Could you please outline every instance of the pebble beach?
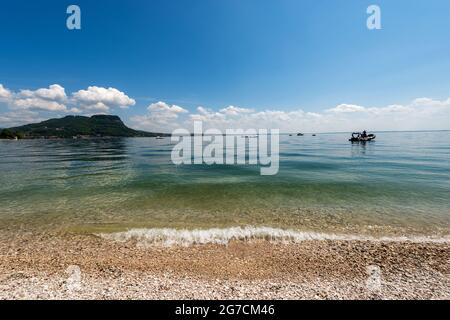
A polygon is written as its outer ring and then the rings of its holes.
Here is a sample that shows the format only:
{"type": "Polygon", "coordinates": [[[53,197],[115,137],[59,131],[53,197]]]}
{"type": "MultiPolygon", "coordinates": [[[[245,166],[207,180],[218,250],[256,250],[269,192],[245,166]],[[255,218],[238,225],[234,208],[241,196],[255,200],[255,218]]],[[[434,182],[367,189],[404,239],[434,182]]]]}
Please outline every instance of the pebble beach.
{"type": "Polygon", "coordinates": [[[19,236],[5,232],[1,234],[0,251],[0,299],[450,299],[450,243],[359,241],[313,240],[296,243],[274,243],[265,240],[245,241],[232,241],[226,245],[208,244],[185,246],[139,246],[133,241],[119,242],[110,241],[95,235],[62,234],[58,235],[24,233],[19,236]]]}

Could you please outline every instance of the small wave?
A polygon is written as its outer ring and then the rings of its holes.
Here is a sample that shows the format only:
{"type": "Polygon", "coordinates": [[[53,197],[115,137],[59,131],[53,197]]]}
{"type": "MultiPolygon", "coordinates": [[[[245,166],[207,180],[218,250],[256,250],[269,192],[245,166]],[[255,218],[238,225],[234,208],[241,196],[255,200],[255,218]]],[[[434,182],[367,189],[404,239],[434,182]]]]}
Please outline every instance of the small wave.
{"type": "Polygon", "coordinates": [[[440,237],[414,236],[404,236],[378,237],[359,235],[332,234],[328,233],[306,232],[267,227],[256,227],[249,226],[245,227],[217,228],[206,229],[182,230],[166,228],[142,229],[132,229],[124,232],[108,233],[101,233],[97,235],[105,239],[120,242],[136,241],[138,246],[149,246],[153,245],[168,246],[183,246],[213,244],[226,245],[232,241],[242,241],[246,242],[254,240],[264,240],[276,243],[297,243],[314,240],[357,241],[398,242],[431,243],[450,243],[450,236],[440,237]]]}

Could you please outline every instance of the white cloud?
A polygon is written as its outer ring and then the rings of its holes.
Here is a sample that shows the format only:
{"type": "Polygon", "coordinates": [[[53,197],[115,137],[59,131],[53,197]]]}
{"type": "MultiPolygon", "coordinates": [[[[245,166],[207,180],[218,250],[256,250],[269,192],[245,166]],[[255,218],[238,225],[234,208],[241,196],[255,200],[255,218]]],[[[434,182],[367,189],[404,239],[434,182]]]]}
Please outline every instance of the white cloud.
{"type": "Polygon", "coordinates": [[[446,106],[450,105],[450,99],[445,100],[441,101],[423,97],[424,98],[418,98],[412,101],[411,105],[416,106],[446,106]]]}
{"type": "Polygon", "coordinates": [[[49,88],[41,88],[34,91],[28,90],[21,90],[18,95],[19,97],[28,98],[37,98],[47,100],[65,101],[67,98],[65,91],[65,89],[61,86],[57,84],[54,84],[49,86],[49,88]]]}
{"type": "Polygon", "coordinates": [[[284,132],[311,132],[356,131],[365,129],[370,130],[413,130],[450,129],[450,99],[441,101],[425,98],[417,99],[406,105],[395,104],[381,107],[369,107],[353,104],[341,104],[332,108],[326,109],[322,112],[306,112],[300,109],[292,111],[272,110],[256,111],[249,109],[231,106],[216,111],[203,107],[198,107],[195,112],[187,113],[185,117],[175,117],[171,116],[157,117],[153,111],[160,110],[168,111],[169,107],[162,102],[149,107],[151,114],[146,116],[138,116],[132,118],[133,125],[146,130],[154,130],[154,127],[167,132],[177,128],[186,128],[192,130],[192,121],[202,121],[204,128],[216,128],[222,130],[236,128],[253,128],[257,129],[264,128],[276,128],[284,132]]]}
{"type": "Polygon", "coordinates": [[[341,104],[333,108],[325,110],[328,113],[334,113],[338,114],[339,113],[343,114],[348,113],[357,113],[376,114],[380,115],[382,114],[386,114],[394,112],[408,112],[413,110],[411,106],[395,105],[391,105],[384,107],[370,107],[370,108],[357,105],[347,104],[341,104]]]}
{"type": "Polygon", "coordinates": [[[366,111],[366,108],[363,107],[358,105],[346,104],[341,104],[331,109],[326,110],[329,112],[340,113],[346,113],[361,112],[366,111]]]}
{"type": "Polygon", "coordinates": [[[76,109],[83,111],[81,112],[87,112],[91,113],[94,112],[107,113],[110,109],[111,108],[102,102],[97,102],[93,104],[84,105],[80,105],[80,106],[81,107],[76,109]]]}
{"type": "Polygon", "coordinates": [[[43,110],[46,111],[66,111],[67,109],[65,103],[67,99],[64,88],[56,84],[49,86],[49,88],[42,88],[34,91],[30,90],[20,90],[19,93],[11,93],[8,98],[8,102],[13,109],[43,110]]]}
{"type": "Polygon", "coordinates": [[[11,91],[5,88],[4,87],[1,83],[0,86],[0,99],[3,100],[10,99],[12,95],[11,91]]]}
{"type": "MultiPolygon", "coordinates": [[[[345,128],[355,128],[352,130],[361,130],[361,128],[371,128],[371,130],[429,130],[450,129],[450,99],[442,100],[435,100],[428,98],[421,98],[413,100],[411,103],[403,105],[396,104],[380,107],[368,107],[346,104],[342,104],[330,109],[327,109],[324,114],[325,118],[328,119],[329,127],[334,129],[329,131],[350,131],[345,128]]],[[[319,127],[321,131],[327,130],[322,126],[319,127]]]]}
{"type": "Polygon", "coordinates": [[[229,107],[220,110],[220,112],[227,115],[236,116],[240,114],[244,114],[254,112],[254,110],[250,109],[243,108],[232,106],[227,106],[229,107]]]}
{"type": "Polygon", "coordinates": [[[198,114],[199,113],[203,115],[205,115],[211,112],[210,110],[205,108],[201,106],[197,107],[198,114]]]}
{"type": "Polygon", "coordinates": [[[174,105],[170,106],[164,102],[159,101],[159,102],[149,105],[147,109],[151,112],[153,113],[162,115],[167,116],[172,118],[176,118],[178,114],[182,113],[186,113],[188,111],[181,107],[174,105]]]}
{"type": "Polygon", "coordinates": [[[172,130],[179,127],[178,121],[179,115],[189,112],[187,110],[179,106],[175,105],[170,105],[164,102],[160,101],[155,103],[151,104],[147,107],[149,114],[140,116],[135,116],[130,119],[133,125],[139,128],[149,128],[153,131],[163,132],[167,132],[168,130],[172,130]]]}
{"type": "Polygon", "coordinates": [[[226,120],[226,116],[224,113],[220,112],[216,112],[210,109],[209,109],[199,106],[197,109],[198,114],[192,114],[189,116],[192,121],[197,121],[212,122],[216,121],[221,122],[226,120]]]}
{"type": "Polygon", "coordinates": [[[21,109],[33,109],[49,111],[66,111],[67,107],[63,104],[56,101],[52,101],[43,99],[35,98],[26,98],[22,99],[16,99],[12,101],[12,106],[13,104],[14,108],[21,109]]]}
{"type": "Polygon", "coordinates": [[[19,111],[0,113],[0,127],[12,127],[17,126],[28,123],[32,123],[39,122],[45,120],[45,118],[40,117],[39,113],[34,111],[26,110],[19,110],[19,111]]]}
{"type": "MultiPolygon", "coordinates": [[[[24,89],[17,92],[13,92],[0,84],[0,108],[3,106],[10,110],[6,113],[0,113],[0,126],[6,126],[14,122],[15,124],[22,115],[23,117],[22,123],[26,123],[32,118],[26,116],[25,111],[31,111],[44,112],[48,119],[49,113],[57,112],[83,114],[89,115],[99,113],[105,114],[110,112],[114,108],[126,108],[136,104],[135,100],[130,98],[124,93],[114,88],[105,88],[93,86],[88,87],[87,90],[80,90],[67,97],[64,87],[57,84],[50,85],[48,88],[41,88],[34,90],[24,89]]],[[[36,122],[36,114],[32,117],[36,122]]]]}
{"type": "Polygon", "coordinates": [[[57,84],[53,84],[47,88],[38,89],[34,91],[30,90],[20,90],[19,93],[11,94],[8,99],[10,106],[14,109],[40,110],[47,111],[67,111],[66,103],[67,97],[64,88],[57,84]]]}
{"type": "Polygon", "coordinates": [[[70,109],[69,112],[72,113],[79,114],[83,112],[83,111],[78,108],[74,107],[70,109]]]}
{"type": "Polygon", "coordinates": [[[129,97],[124,93],[114,88],[106,88],[94,86],[90,86],[87,90],[80,90],[74,93],[72,97],[74,104],[79,105],[79,108],[92,111],[92,110],[107,111],[111,108],[117,107],[122,108],[127,108],[136,104],[135,100],[129,97]]]}

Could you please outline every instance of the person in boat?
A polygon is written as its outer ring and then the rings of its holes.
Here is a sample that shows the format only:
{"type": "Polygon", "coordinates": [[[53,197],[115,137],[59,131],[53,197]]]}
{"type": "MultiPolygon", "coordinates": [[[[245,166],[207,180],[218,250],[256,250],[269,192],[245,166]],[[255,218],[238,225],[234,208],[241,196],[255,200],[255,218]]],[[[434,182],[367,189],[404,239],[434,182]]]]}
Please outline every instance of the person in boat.
{"type": "Polygon", "coordinates": [[[363,142],[368,141],[372,141],[377,137],[373,134],[367,134],[367,132],[365,131],[361,132],[363,133],[357,132],[352,133],[352,138],[351,136],[350,141],[355,142],[361,141],[363,142]]]}

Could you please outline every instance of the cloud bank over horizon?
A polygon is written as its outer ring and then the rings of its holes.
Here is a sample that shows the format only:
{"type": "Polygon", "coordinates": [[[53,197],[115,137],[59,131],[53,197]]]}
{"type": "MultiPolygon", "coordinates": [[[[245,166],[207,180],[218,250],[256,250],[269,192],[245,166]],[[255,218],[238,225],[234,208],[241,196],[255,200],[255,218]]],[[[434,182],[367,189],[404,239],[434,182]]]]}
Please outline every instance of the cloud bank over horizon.
{"type": "MultiPolygon", "coordinates": [[[[319,112],[308,112],[301,109],[285,111],[276,108],[261,110],[231,105],[217,110],[201,106],[192,111],[180,106],[161,101],[148,105],[144,114],[136,115],[135,111],[123,120],[134,128],[150,131],[169,132],[181,128],[192,130],[194,121],[202,121],[205,129],[214,128],[222,130],[242,128],[267,129],[278,129],[282,132],[312,132],[357,131],[365,129],[373,131],[390,130],[441,130],[450,129],[450,100],[436,100],[429,98],[418,98],[407,104],[394,104],[386,106],[366,106],[344,103],[333,107],[325,108],[319,112]]],[[[49,118],[72,114],[84,115],[101,114],[110,114],[136,105],[136,100],[116,88],[108,88],[93,86],[68,94],[61,85],[56,84],[34,90],[23,89],[15,92],[0,84],[0,127],[7,127],[41,121],[49,118]]]]}
{"type": "Polygon", "coordinates": [[[254,109],[231,106],[216,111],[200,106],[193,113],[183,108],[175,105],[171,106],[164,102],[159,102],[148,107],[148,114],[130,117],[130,123],[135,127],[143,130],[170,131],[180,128],[192,130],[194,121],[202,121],[204,129],[213,128],[222,130],[242,128],[267,129],[280,129],[280,132],[290,133],[295,132],[340,132],[359,131],[365,129],[373,131],[427,130],[443,130],[450,129],[450,99],[442,101],[428,98],[419,98],[406,105],[390,105],[382,107],[369,107],[351,104],[342,104],[324,110],[320,112],[308,112],[301,109],[290,111],[286,111],[273,109],[260,111],[254,109]]]}

